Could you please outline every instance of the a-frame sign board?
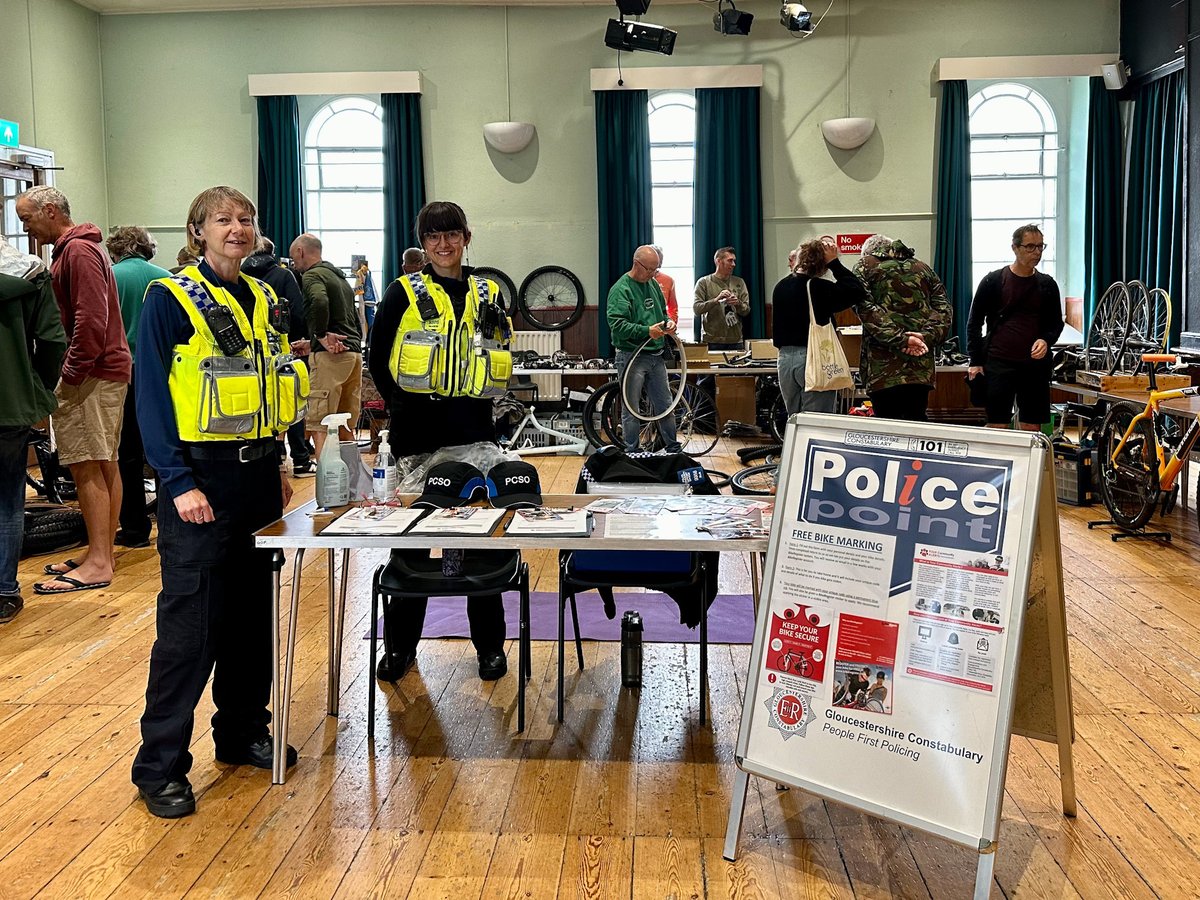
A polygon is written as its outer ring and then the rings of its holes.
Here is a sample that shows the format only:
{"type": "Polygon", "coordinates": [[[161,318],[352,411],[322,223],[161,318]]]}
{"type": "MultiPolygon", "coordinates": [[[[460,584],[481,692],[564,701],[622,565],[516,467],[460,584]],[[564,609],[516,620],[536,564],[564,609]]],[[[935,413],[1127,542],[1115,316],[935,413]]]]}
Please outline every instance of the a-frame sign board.
{"type": "Polygon", "coordinates": [[[724,856],[734,860],[750,773],[973,848],[979,855],[975,896],[989,896],[1011,732],[1058,743],[1064,813],[1074,815],[1071,710],[1064,597],[1050,444],[1038,433],[802,414],[790,419],[777,484],[776,502],[737,749],[737,765],[724,856]]]}

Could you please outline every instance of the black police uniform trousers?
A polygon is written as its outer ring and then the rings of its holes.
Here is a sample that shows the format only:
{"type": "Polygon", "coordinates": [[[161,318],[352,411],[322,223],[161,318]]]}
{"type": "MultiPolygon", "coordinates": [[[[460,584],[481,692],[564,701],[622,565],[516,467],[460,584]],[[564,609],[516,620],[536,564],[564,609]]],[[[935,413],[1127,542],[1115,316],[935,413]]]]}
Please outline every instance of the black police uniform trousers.
{"type": "MultiPolygon", "coordinates": [[[[388,652],[406,652],[415,654],[423,629],[427,610],[428,598],[407,598],[394,600],[383,609],[388,652]]],[[[481,654],[503,650],[506,637],[506,630],[502,594],[469,597],[466,600],[470,636],[477,653],[481,654]]]]}
{"type": "Polygon", "coordinates": [[[187,776],[193,762],[189,751],[196,708],[211,673],[215,707],[211,728],[218,755],[234,754],[268,734],[270,689],[273,672],[271,630],[272,580],[271,551],[253,549],[253,532],[278,519],[283,514],[278,456],[273,451],[260,459],[245,462],[188,458],[198,488],[205,493],[216,517],[213,523],[198,524],[181,521],[172,499],[160,493],[158,513],[162,589],[157,600],[157,635],[151,653],[145,712],[141,720],[142,743],[132,767],[132,782],[150,792],[187,776]]]}

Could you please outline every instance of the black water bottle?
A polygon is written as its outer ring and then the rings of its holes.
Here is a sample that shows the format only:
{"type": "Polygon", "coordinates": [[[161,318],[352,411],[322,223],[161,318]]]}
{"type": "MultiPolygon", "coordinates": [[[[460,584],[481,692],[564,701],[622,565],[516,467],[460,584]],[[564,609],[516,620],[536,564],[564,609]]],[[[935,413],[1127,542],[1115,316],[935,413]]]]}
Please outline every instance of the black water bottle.
{"type": "Polygon", "coordinates": [[[640,688],[642,684],[643,650],[642,639],[643,625],[640,613],[636,611],[626,611],[623,615],[621,625],[621,673],[623,686],[629,688],[640,688]]]}

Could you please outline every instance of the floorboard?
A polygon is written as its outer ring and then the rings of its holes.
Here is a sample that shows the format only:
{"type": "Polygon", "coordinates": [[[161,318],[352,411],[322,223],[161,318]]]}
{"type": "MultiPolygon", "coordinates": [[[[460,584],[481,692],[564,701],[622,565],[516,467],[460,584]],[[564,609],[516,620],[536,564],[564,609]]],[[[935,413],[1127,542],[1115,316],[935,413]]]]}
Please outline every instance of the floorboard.
{"type": "MultiPolygon", "coordinates": [[[[119,551],[117,576],[109,589],[66,597],[32,597],[18,619],[0,628],[0,897],[85,897],[493,898],[939,898],[965,896],[973,883],[975,858],[967,849],[796,791],[751,778],[738,861],[721,858],[750,649],[735,644],[710,647],[707,727],[699,725],[698,647],[647,643],[642,690],[621,690],[619,644],[585,642],[582,672],[567,644],[565,721],[556,722],[557,648],[555,642],[534,642],[525,734],[516,736],[517,679],[480,683],[468,641],[423,641],[416,666],[394,686],[368,674],[369,583],[382,551],[352,557],[338,719],[325,716],[328,555],[306,554],[302,575],[291,738],[301,756],[285,787],[272,789],[268,772],[220,765],[213,760],[207,696],[198,709],[192,749],[199,814],[171,823],[148,816],[129,781],[154,627],[159,560],[153,548],[119,551]],[[366,692],[376,692],[375,736],[367,736],[366,692]]],[[[1200,855],[1200,544],[1195,511],[1178,509],[1165,519],[1174,542],[1110,541],[1108,530],[1086,528],[1102,509],[1060,507],[1075,704],[1078,818],[1061,816],[1056,747],[1013,737],[992,895],[997,898],[1194,898],[1200,855]]],[[[535,458],[546,491],[573,491],[579,459],[535,458]]],[[[723,592],[750,592],[750,574],[743,556],[725,555],[720,571],[723,592]]],[[[528,553],[533,590],[556,590],[557,554],[528,553]]],[[[734,472],[738,442],[721,440],[705,466],[734,472]]],[[[70,552],[22,561],[20,576],[26,586],[70,552]]],[[[297,482],[296,504],[312,497],[312,479],[297,482]]],[[[291,557],[282,579],[290,588],[291,557]]]]}

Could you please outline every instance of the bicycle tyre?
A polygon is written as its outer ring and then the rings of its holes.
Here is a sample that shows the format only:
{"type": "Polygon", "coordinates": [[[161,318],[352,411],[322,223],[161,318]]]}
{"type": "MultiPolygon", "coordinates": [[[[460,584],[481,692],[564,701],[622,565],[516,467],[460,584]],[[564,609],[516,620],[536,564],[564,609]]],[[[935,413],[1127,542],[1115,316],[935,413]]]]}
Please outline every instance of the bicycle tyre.
{"type": "Polygon", "coordinates": [[[731,488],[733,493],[737,495],[766,496],[774,495],[775,491],[778,465],[760,465],[745,468],[733,474],[731,478],[731,488]]]}
{"type": "Polygon", "coordinates": [[[704,471],[708,475],[713,487],[718,490],[729,485],[732,477],[728,474],[717,470],[705,468],[704,471]]]}
{"type": "Polygon", "coordinates": [[[585,436],[594,448],[598,448],[614,444],[605,430],[603,421],[604,407],[608,397],[617,386],[617,382],[608,382],[592,392],[585,403],[583,411],[583,427],[585,436]]]}
{"type": "Polygon", "coordinates": [[[707,393],[688,384],[675,412],[677,436],[681,443],[683,452],[695,457],[706,455],[716,446],[719,436],[715,427],[716,413],[715,406],[707,393]]]}
{"type": "Polygon", "coordinates": [[[1158,476],[1157,442],[1150,419],[1139,419],[1114,461],[1114,452],[1142,408],[1130,402],[1118,402],[1110,407],[1101,423],[1097,440],[1100,495],[1114,523],[1123,530],[1135,531],[1145,526],[1155,512],[1161,493],[1158,476]]]}
{"type": "Polygon", "coordinates": [[[514,309],[517,302],[517,287],[510,277],[502,269],[486,266],[479,266],[472,269],[472,274],[494,281],[499,285],[505,302],[504,307],[509,312],[514,309]]]}
{"type": "Polygon", "coordinates": [[[520,310],[527,323],[538,330],[555,331],[564,330],[576,322],[582,315],[585,297],[583,286],[574,273],[564,267],[552,265],[537,268],[526,277],[518,291],[518,301],[520,310]]]}
{"type": "Polygon", "coordinates": [[[748,464],[758,459],[763,459],[774,454],[779,453],[782,449],[782,443],[773,443],[759,446],[745,447],[738,449],[736,453],[743,464],[748,464]]]}
{"type": "Polygon", "coordinates": [[[22,558],[42,555],[79,546],[87,542],[87,534],[82,512],[77,509],[66,508],[48,512],[30,511],[25,514],[25,523],[21,553],[22,558]]]}
{"type": "Polygon", "coordinates": [[[782,445],[784,438],[788,416],[782,392],[780,392],[774,400],[768,413],[768,420],[773,437],[782,445]]]}

